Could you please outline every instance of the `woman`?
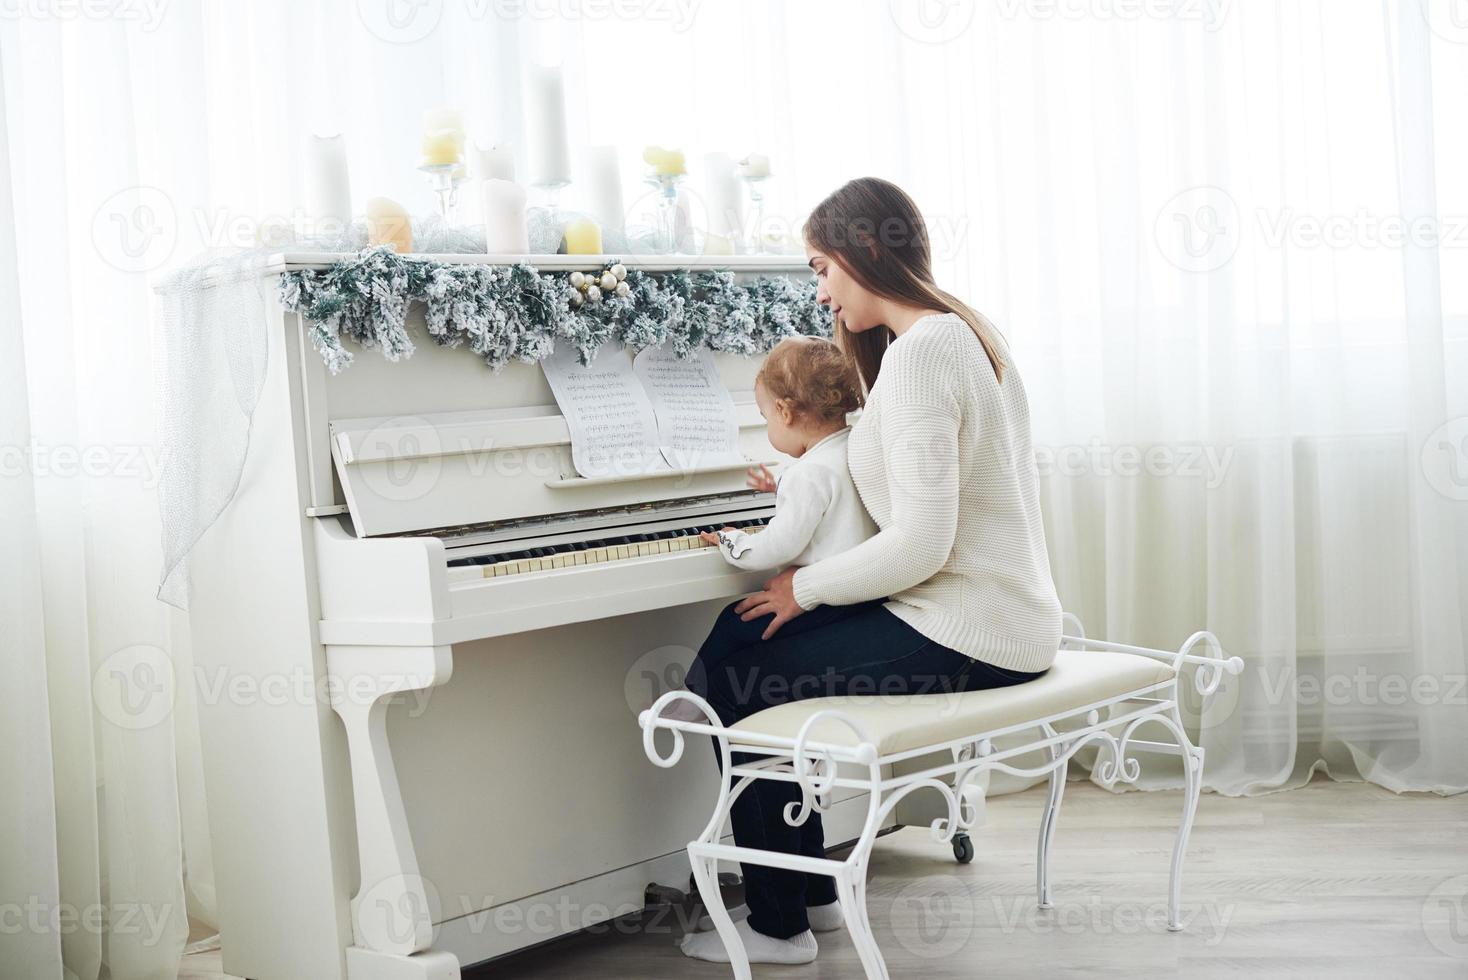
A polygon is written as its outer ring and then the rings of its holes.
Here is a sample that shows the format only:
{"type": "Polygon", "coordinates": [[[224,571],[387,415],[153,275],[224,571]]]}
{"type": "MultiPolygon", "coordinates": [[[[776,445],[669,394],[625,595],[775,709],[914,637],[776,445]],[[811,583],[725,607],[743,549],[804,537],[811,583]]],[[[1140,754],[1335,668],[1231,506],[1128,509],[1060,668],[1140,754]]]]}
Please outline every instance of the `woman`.
{"type": "MultiPolygon", "coordinates": [[[[1025,391],[1003,340],[988,320],[933,283],[926,226],[910,197],[888,181],[867,177],[845,184],[814,209],[803,230],[810,264],[819,281],[818,300],[833,310],[837,343],[855,359],[867,392],[864,409],[848,439],[851,476],[880,532],[846,552],[779,573],[758,592],[724,608],[691,669],[688,686],[711,702],[725,726],[775,704],[823,696],[965,691],[1023,683],[1045,673],[1058,650],[1062,619],[1046,553],[1025,391]]],[[[815,959],[815,931],[840,928],[841,916],[831,878],[747,864],[743,866],[749,915],[738,927],[752,962],[801,964],[815,959]]],[[[824,856],[823,831],[815,813],[799,829],[784,822],[785,804],[799,798],[794,784],[757,779],[732,808],[733,831],[739,846],[824,856]]],[[[686,936],[682,950],[694,958],[728,961],[717,932],[686,936]]]]}

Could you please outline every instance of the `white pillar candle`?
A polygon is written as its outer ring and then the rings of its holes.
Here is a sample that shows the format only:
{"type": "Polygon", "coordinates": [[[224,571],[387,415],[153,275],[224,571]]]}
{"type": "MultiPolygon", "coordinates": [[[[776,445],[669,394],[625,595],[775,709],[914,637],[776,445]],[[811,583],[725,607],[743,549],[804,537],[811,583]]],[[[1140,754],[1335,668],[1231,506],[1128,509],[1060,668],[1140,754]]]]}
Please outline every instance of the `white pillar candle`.
{"type": "Polygon", "coordinates": [[[351,195],[344,136],[335,134],[326,136],[314,135],[308,140],[306,175],[307,211],[311,224],[306,230],[307,235],[336,237],[344,234],[352,218],[351,195]]]}
{"type": "Polygon", "coordinates": [[[529,135],[528,158],[529,183],[539,186],[558,186],[570,182],[571,176],[562,70],[558,67],[537,65],[531,67],[526,80],[525,116],[529,135]]]}
{"type": "Polygon", "coordinates": [[[526,193],[524,188],[509,180],[493,178],[479,182],[486,239],[486,254],[523,255],[529,252],[526,212],[526,193]]]}
{"type": "Polygon", "coordinates": [[[706,174],[707,233],[712,236],[735,237],[741,229],[742,219],[742,190],[736,177],[734,162],[729,155],[722,153],[710,153],[705,155],[704,166],[706,174]]]}
{"type": "Polygon", "coordinates": [[[587,211],[597,220],[605,232],[621,232],[625,223],[625,210],[623,199],[621,178],[616,147],[607,145],[586,147],[584,158],[585,162],[584,171],[585,203],[587,211]]]}
{"type": "Polygon", "coordinates": [[[492,179],[510,181],[515,181],[515,167],[513,147],[501,144],[486,148],[481,146],[476,146],[474,158],[474,178],[478,180],[487,180],[492,179]]]}

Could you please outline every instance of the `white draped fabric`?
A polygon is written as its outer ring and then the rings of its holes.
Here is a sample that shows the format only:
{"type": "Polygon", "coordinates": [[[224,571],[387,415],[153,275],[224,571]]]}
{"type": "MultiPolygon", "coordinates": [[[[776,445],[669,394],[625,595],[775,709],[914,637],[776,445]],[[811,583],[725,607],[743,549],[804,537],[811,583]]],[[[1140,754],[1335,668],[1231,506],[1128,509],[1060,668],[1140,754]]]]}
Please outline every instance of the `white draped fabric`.
{"type": "MultiPolygon", "coordinates": [[[[565,63],[572,146],[619,145],[630,207],[642,197],[638,156],[647,142],[687,148],[696,196],[703,151],[770,154],[769,218],[789,226],[841,180],[869,173],[898,181],[928,214],[940,281],[990,315],[1011,340],[1031,401],[1054,573],[1064,602],[1094,635],[1171,648],[1205,625],[1250,667],[1193,726],[1208,752],[1206,786],[1231,795],[1299,786],[1315,769],[1400,790],[1459,792],[1468,787],[1464,592],[1468,579],[1468,186],[1468,34],[1436,0],[1179,0],[1171,3],[648,0],[622,3],[196,2],[138,3],[18,6],[0,18],[0,171],[8,192],[0,201],[0,660],[11,687],[0,736],[23,749],[0,762],[0,904],[36,911],[35,927],[0,933],[0,961],[36,977],[172,977],[188,930],[184,910],[208,924],[214,911],[186,622],[153,599],[159,565],[151,282],[202,248],[253,244],[256,229],[305,203],[304,144],[310,132],[345,132],[357,211],[369,196],[390,196],[425,214],[432,198],[414,167],[423,108],[460,105],[479,142],[511,142],[525,165],[518,78],[530,58],[565,63]],[[87,909],[105,911],[110,928],[88,927],[87,909]],[[56,910],[72,910],[81,927],[57,927],[56,910]]],[[[1144,789],[1178,783],[1147,761],[1144,789]]]]}

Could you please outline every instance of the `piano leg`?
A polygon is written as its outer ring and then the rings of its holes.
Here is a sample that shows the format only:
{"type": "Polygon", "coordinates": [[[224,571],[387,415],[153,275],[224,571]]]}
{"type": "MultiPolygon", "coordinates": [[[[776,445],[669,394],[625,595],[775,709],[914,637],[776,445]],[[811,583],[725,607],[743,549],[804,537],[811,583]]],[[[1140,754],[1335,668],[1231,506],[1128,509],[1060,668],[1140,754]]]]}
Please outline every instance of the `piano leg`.
{"type": "Polygon", "coordinates": [[[452,673],[452,647],[388,647],[326,646],[333,708],[345,725],[350,757],[360,869],[360,889],[351,902],[354,945],[346,950],[348,980],[458,980],[461,967],[453,953],[431,950],[436,899],[431,882],[421,877],[386,733],[386,711],[389,697],[402,692],[431,688],[447,681],[452,673]]]}

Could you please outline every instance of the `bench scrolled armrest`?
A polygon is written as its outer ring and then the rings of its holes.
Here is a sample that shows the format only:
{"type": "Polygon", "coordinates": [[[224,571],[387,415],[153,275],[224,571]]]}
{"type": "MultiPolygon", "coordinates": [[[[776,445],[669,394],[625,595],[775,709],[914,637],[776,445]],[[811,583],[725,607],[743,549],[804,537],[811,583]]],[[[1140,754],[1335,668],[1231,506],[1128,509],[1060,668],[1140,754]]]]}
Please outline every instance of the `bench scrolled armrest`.
{"type": "Polygon", "coordinates": [[[1208,696],[1216,692],[1225,672],[1238,676],[1244,669],[1244,661],[1239,656],[1227,656],[1217,636],[1210,631],[1200,630],[1191,635],[1177,651],[1170,651],[1090,639],[1086,635],[1082,622],[1074,613],[1062,613],[1065,632],[1062,636],[1061,648],[1076,650],[1093,649],[1136,654],[1172,663],[1179,675],[1184,664],[1193,664],[1199,668],[1194,675],[1194,685],[1200,695],[1208,696]],[[1192,651],[1200,645],[1207,651],[1200,654],[1192,651]]]}

